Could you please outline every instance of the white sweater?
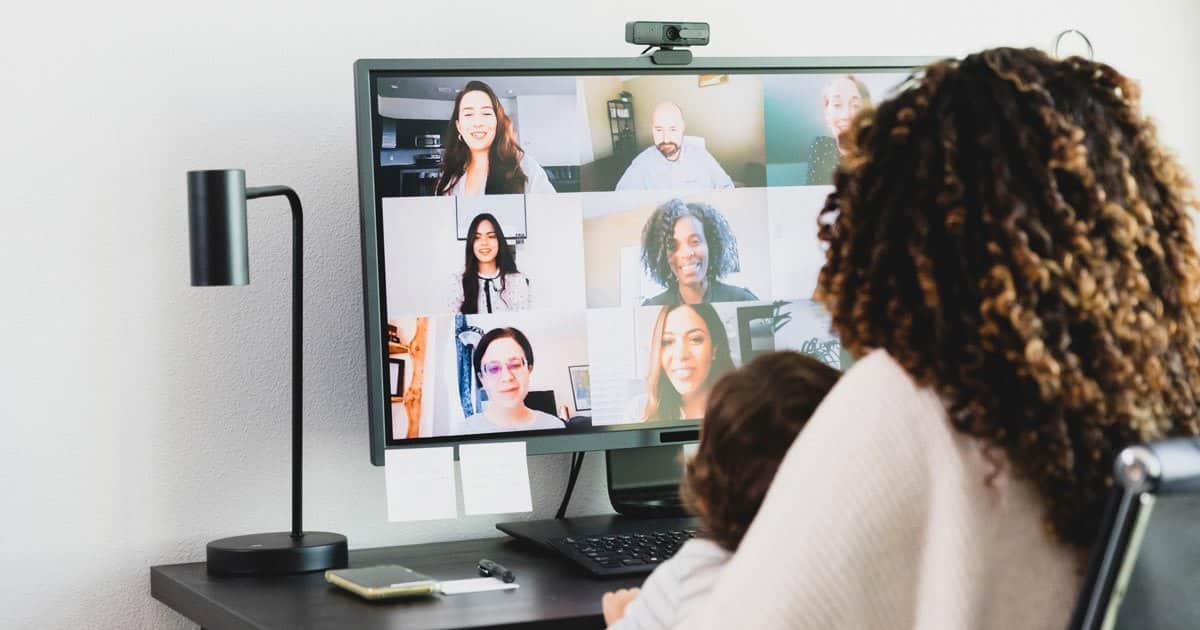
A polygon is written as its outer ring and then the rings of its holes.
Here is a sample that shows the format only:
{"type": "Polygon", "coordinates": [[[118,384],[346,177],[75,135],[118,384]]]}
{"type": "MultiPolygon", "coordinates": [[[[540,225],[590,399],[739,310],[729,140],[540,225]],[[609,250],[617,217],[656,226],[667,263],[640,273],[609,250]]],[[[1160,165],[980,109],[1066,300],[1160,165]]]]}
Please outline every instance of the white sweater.
{"type": "Polygon", "coordinates": [[[1066,628],[1075,600],[1082,570],[1081,555],[1052,539],[1043,526],[1043,504],[1030,483],[1014,478],[1006,464],[989,484],[986,480],[996,469],[984,456],[980,443],[954,430],[935,392],[919,388],[887,353],[876,350],[850,369],[828,396],[788,452],[756,518],[707,599],[679,628],[753,628],[842,629],[897,628],[1027,630],[1066,628]]]}
{"type": "Polygon", "coordinates": [[[657,567],[643,584],[637,597],[627,606],[624,616],[617,622],[610,626],[608,630],[666,630],[681,621],[707,597],[721,570],[731,554],[711,540],[696,538],[685,543],[674,556],[657,567]]]}

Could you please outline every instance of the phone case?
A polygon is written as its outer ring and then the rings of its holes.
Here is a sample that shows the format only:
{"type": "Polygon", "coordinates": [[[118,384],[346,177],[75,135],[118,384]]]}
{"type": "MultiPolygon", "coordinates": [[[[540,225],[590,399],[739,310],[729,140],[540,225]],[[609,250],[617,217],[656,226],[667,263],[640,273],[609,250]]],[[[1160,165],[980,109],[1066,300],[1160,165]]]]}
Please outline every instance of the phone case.
{"type": "Polygon", "coordinates": [[[429,576],[399,565],[383,565],[379,566],[349,569],[329,570],[325,572],[325,579],[329,583],[354,593],[366,599],[372,600],[392,598],[420,597],[435,594],[438,582],[429,576]]]}

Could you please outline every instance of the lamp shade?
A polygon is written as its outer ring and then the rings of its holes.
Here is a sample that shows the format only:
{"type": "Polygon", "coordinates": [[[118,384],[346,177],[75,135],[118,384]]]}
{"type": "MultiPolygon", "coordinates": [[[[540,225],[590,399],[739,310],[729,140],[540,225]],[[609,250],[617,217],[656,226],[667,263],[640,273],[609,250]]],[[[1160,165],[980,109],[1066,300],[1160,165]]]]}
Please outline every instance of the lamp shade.
{"type": "Polygon", "coordinates": [[[191,285],[196,286],[215,286],[244,285],[249,283],[245,172],[239,169],[188,171],[189,233],[191,269],[191,285]]]}

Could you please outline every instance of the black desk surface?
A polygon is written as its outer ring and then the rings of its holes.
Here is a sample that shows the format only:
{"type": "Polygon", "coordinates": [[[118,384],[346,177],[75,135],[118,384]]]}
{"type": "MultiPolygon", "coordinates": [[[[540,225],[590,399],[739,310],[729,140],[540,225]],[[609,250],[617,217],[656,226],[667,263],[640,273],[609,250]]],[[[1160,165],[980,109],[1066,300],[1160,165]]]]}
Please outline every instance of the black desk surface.
{"type": "Polygon", "coordinates": [[[603,628],[600,598],[607,591],[640,585],[645,576],[594,578],[557,555],[530,544],[503,537],[496,538],[350,551],[350,567],[398,563],[441,580],[477,577],[476,562],[485,557],[501,563],[515,572],[520,587],[514,590],[431,597],[422,599],[370,602],[326,583],[322,572],[279,577],[228,577],[208,575],[204,562],[151,567],[151,594],[156,598],[207,630],[354,628],[358,630],[391,629],[509,628],[603,628]]]}

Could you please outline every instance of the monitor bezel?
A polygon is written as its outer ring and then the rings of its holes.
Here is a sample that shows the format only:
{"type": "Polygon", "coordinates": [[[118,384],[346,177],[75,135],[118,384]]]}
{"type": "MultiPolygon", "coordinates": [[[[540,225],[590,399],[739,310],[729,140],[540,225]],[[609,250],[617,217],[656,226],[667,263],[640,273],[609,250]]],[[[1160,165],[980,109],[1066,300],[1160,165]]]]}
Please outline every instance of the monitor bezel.
{"type": "Polygon", "coordinates": [[[361,253],[367,377],[370,456],[373,465],[383,466],[387,449],[455,446],[463,442],[526,441],[528,455],[630,448],[694,442],[698,437],[699,421],[657,422],[650,426],[631,424],[592,427],[577,431],[538,431],[460,436],[427,437],[388,445],[387,428],[390,417],[389,371],[384,340],[385,312],[382,239],[382,214],[376,200],[374,159],[375,77],[384,73],[409,73],[414,76],[561,75],[605,75],[634,71],[640,74],[696,74],[703,71],[746,74],[886,72],[912,72],[939,59],[935,57],[896,56],[721,58],[695,58],[687,65],[656,65],[649,56],[622,58],[359,59],[354,63],[355,114],[360,207],[361,253]]]}

